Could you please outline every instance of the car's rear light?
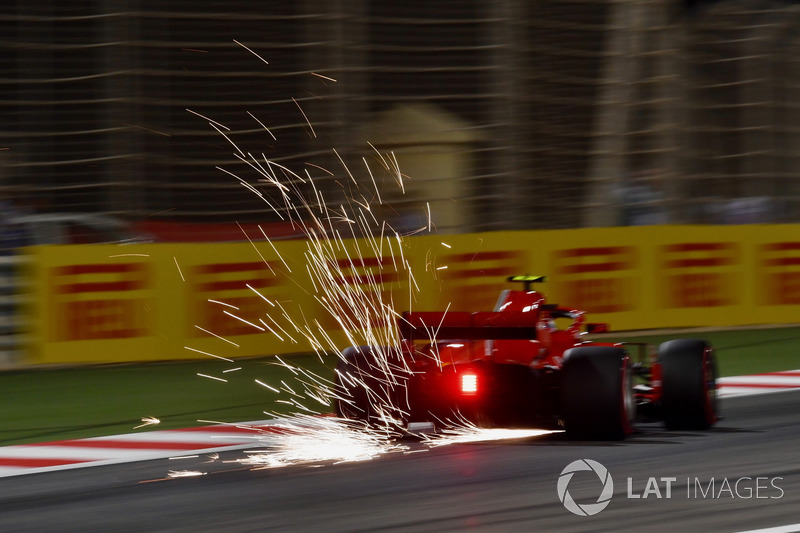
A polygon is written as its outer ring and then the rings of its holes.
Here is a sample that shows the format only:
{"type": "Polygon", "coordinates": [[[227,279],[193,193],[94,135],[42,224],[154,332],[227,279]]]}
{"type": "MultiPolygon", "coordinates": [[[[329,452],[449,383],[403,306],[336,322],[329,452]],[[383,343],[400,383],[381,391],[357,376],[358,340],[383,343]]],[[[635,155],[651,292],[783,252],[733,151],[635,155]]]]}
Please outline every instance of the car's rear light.
{"type": "Polygon", "coordinates": [[[478,377],[476,373],[471,372],[461,373],[460,380],[460,389],[462,394],[469,395],[475,395],[478,391],[478,377]]]}

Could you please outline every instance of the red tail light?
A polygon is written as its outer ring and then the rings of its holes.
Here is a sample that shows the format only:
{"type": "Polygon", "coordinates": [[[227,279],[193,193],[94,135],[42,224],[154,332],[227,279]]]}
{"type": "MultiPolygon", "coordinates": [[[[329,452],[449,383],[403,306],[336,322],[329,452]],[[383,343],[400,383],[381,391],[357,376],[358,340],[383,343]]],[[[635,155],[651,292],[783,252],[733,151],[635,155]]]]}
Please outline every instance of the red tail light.
{"type": "Polygon", "coordinates": [[[460,389],[462,394],[468,395],[472,395],[477,394],[478,390],[478,378],[477,374],[471,372],[467,372],[460,375],[460,389]]]}

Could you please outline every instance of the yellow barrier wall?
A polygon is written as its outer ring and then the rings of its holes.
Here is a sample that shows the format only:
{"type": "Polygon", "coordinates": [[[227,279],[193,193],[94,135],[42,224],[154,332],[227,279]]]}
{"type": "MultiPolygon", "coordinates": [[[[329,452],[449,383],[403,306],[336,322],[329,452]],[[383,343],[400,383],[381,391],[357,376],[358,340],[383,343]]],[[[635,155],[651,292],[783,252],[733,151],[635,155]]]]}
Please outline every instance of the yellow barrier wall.
{"type": "MultiPolygon", "coordinates": [[[[391,297],[398,311],[413,309],[491,310],[501,289],[514,287],[505,282],[506,276],[526,273],[547,275],[550,281],[541,287],[552,302],[591,311],[590,321],[609,322],[614,330],[702,326],[726,326],[800,322],[800,225],[754,225],[750,226],[669,226],[514,232],[405,238],[402,249],[421,291],[410,299],[408,275],[398,267],[399,246],[386,245],[381,252],[362,241],[348,244],[359,249],[363,260],[350,261],[342,249],[335,256],[345,275],[340,283],[362,283],[366,274],[381,274],[384,301],[391,297]]],[[[32,338],[28,358],[31,363],[112,362],[263,355],[309,351],[312,347],[302,335],[291,332],[282,316],[285,312],[299,322],[318,322],[340,347],[348,343],[336,321],[322,310],[307,270],[305,241],[284,241],[272,246],[268,243],[102,245],[33,247],[29,273],[32,301],[26,312],[32,338]]]]}

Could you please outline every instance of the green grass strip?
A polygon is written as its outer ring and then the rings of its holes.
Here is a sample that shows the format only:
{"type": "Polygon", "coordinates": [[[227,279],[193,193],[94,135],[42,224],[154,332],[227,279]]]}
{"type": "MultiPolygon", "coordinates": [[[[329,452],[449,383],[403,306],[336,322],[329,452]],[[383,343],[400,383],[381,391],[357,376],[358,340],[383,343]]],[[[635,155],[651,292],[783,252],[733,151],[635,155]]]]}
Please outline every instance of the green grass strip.
{"type": "MultiPolygon", "coordinates": [[[[301,409],[275,401],[293,397],[285,391],[279,394],[256,383],[256,379],[277,389],[281,389],[283,380],[296,394],[302,392],[302,385],[291,371],[279,365],[274,357],[224,363],[213,361],[91,366],[55,369],[20,370],[0,373],[0,403],[3,407],[3,415],[0,419],[0,445],[6,445],[128,433],[153,429],[169,429],[199,426],[198,420],[232,422],[272,418],[264,411],[283,413],[297,412],[301,409]],[[135,430],[143,417],[155,417],[161,420],[160,424],[135,430]],[[238,367],[242,370],[223,372],[238,367]]],[[[334,372],[313,356],[297,356],[287,359],[290,364],[331,380],[334,372]]],[[[298,399],[302,405],[325,412],[329,409],[315,401],[298,399]]]]}

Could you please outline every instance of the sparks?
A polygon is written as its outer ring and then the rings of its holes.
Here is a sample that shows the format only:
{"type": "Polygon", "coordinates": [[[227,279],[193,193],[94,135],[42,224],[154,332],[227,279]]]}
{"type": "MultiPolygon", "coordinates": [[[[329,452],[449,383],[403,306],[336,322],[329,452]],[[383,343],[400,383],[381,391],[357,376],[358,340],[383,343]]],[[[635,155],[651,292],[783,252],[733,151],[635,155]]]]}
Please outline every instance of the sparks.
{"type": "Polygon", "coordinates": [[[195,325],[195,329],[196,328],[212,336],[232,345],[238,348],[240,345],[230,340],[223,337],[203,328],[198,325],[195,325]]]}
{"type": "Polygon", "coordinates": [[[262,122],[250,112],[248,110],[248,115],[261,125],[262,128],[271,136],[273,140],[277,140],[277,139],[271,131],[266,126],[263,122],[262,122]]]}
{"type": "Polygon", "coordinates": [[[184,348],[187,350],[202,354],[202,355],[206,355],[211,357],[223,360],[227,362],[233,362],[233,359],[228,358],[200,350],[186,346],[184,348]]]}
{"type": "Polygon", "coordinates": [[[276,393],[277,393],[281,392],[277,389],[257,379],[253,380],[258,384],[276,393]]]}
{"type": "Polygon", "coordinates": [[[258,469],[303,465],[316,466],[325,463],[335,464],[370,460],[389,453],[406,451],[408,447],[386,438],[385,434],[347,420],[334,418],[322,419],[306,415],[299,415],[283,421],[290,430],[277,434],[265,434],[260,441],[264,449],[246,451],[247,457],[236,461],[258,469]]]}
{"type": "Polygon", "coordinates": [[[327,76],[314,72],[309,73],[314,76],[319,77],[332,82],[337,82],[337,80],[328,76],[327,76]]]}
{"type": "Polygon", "coordinates": [[[248,47],[240,42],[234,39],[233,42],[240,46],[252,54],[263,62],[268,65],[269,64],[265,59],[248,47]]]}
{"type": "Polygon", "coordinates": [[[228,303],[212,299],[210,299],[206,300],[210,303],[212,303],[224,306],[235,310],[239,310],[239,307],[233,305],[228,303]]]}
{"type": "Polygon", "coordinates": [[[223,310],[223,313],[244,323],[260,331],[265,331],[265,329],[264,328],[245,319],[231,313],[226,310],[223,310]]]}
{"type": "MultiPolygon", "coordinates": [[[[334,401],[354,403],[334,383],[299,368],[275,354],[275,363],[291,371],[291,383],[282,380],[277,388],[255,378],[255,383],[280,396],[273,401],[295,411],[291,420],[280,419],[289,427],[301,428],[262,436],[265,450],[249,451],[245,464],[267,468],[299,464],[313,465],[366,460],[406,448],[396,443],[397,429],[408,416],[381,389],[395,388],[404,369],[389,356],[401,351],[394,289],[387,288],[385,279],[408,280],[408,310],[412,309],[420,289],[403,241],[405,235],[434,231],[431,203],[425,202],[425,224],[417,229],[407,228],[397,231],[379,217],[375,204],[382,206],[387,199],[371,166],[376,158],[362,158],[364,179],[358,180],[337,150],[332,150],[339,163],[338,172],[307,162],[300,173],[265,156],[247,153],[234,143],[221,124],[204,117],[234,148],[234,157],[256,176],[246,179],[223,168],[217,167],[264,202],[282,220],[287,220],[304,235],[304,254],[286,260],[260,225],[260,233],[272,252],[266,257],[246,232],[245,236],[273,275],[285,275],[302,290],[313,285],[311,296],[324,316],[307,317],[301,307],[287,309],[278,301],[274,301],[249,284],[245,286],[269,306],[267,313],[255,317],[244,314],[250,310],[212,301],[227,307],[222,313],[257,330],[294,343],[305,341],[323,362],[328,353],[343,358],[343,349],[330,333],[331,323],[344,334],[347,346],[377,346],[374,364],[376,388],[366,384],[362,378],[337,371],[338,379],[362,387],[378,423],[374,426],[335,417],[320,419],[312,415],[317,412],[301,402],[312,401],[327,408],[334,401]],[[341,193],[318,188],[307,167],[325,172],[323,178],[341,186],[341,193]],[[294,273],[288,263],[305,262],[294,273]],[[326,196],[338,198],[335,204],[327,205],[326,196]],[[293,280],[306,275],[308,284],[293,280]]],[[[465,422],[455,422],[449,430],[425,442],[431,447],[466,442],[534,437],[551,432],[538,430],[482,430],[465,422]]],[[[405,177],[394,152],[382,153],[371,144],[381,168],[390,175],[401,194],[405,194],[405,177]]],[[[424,261],[427,275],[449,268],[436,265],[436,255],[431,249],[424,261]]],[[[311,121],[297,100],[292,98],[313,136],[317,136],[311,121]]],[[[276,140],[264,123],[248,111],[249,116],[276,140]]],[[[435,341],[439,328],[429,328],[430,339],[435,341]]],[[[438,352],[429,355],[437,364],[442,365],[438,352]]],[[[441,241],[442,248],[451,249],[451,245],[441,241]]],[[[234,41],[262,60],[254,51],[234,41]]],[[[312,73],[331,82],[337,80],[312,73]]],[[[225,380],[202,374],[208,379],[225,380]]]]}
{"type": "Polygon", "coordinates": [[[227,383],[227,380],[222,378],[217,377],[204,374],[200,373],[197,373],[197,376],[203,377],[205,378],[227,383]]]}
{"type": "Polygon", "coordinates": [[[223,129],[230,132],[230,128],[199,113],[187,108],[186,111],[199,117],[207,121],[212,125],[223,129]]]}
{"type": "Polygon", "coordinates": [[[142,424],[136,426],[132,429],[137,429],[148,426],[160,424],[161,422],[158,418],[152,417],[143,417],[142,419],[141,417],[142,424]]]}
{"type": "Polygon", "coordinates": [[[317,136],[315,131],[310,121],[302,108],[295,98],[292,98],[292,100],[298,108],[306,121],[309,127],[313,137],[316,138],[317,136]]]}
{"type": "Polygon", "coordinates": [[[188,470],[183,470],[179,471],[171,471],[166,475],[170,478],[175,478],[196,477],[206,475],[206,473],[204,472],[188,470]]]}
{"type": "Polygon", "coordinates": [[[441,433],[423,436],[424,443],[430,447],[438,447],[448,445],[492,441],[523,439],[538,437],[563,432],[559,430],[525,429],[491,428],[481,428],[462,420],[457,425],[444,429],[441,433]]]}
{"type": "Polygon", "coordinates": [[[173,257],[174,261],[175,264],[182,281],[186,282],[185,281],[185,279],[178,262],[177,257],[173,257]]]}
{"type": "Polygon", "coordinates": [[[173,135],[163,132],[162,132],[141,126],[127,123],[121,123],[125,126],[143,130],[146,131],[167,137],[171,137],[173,135]]]}

